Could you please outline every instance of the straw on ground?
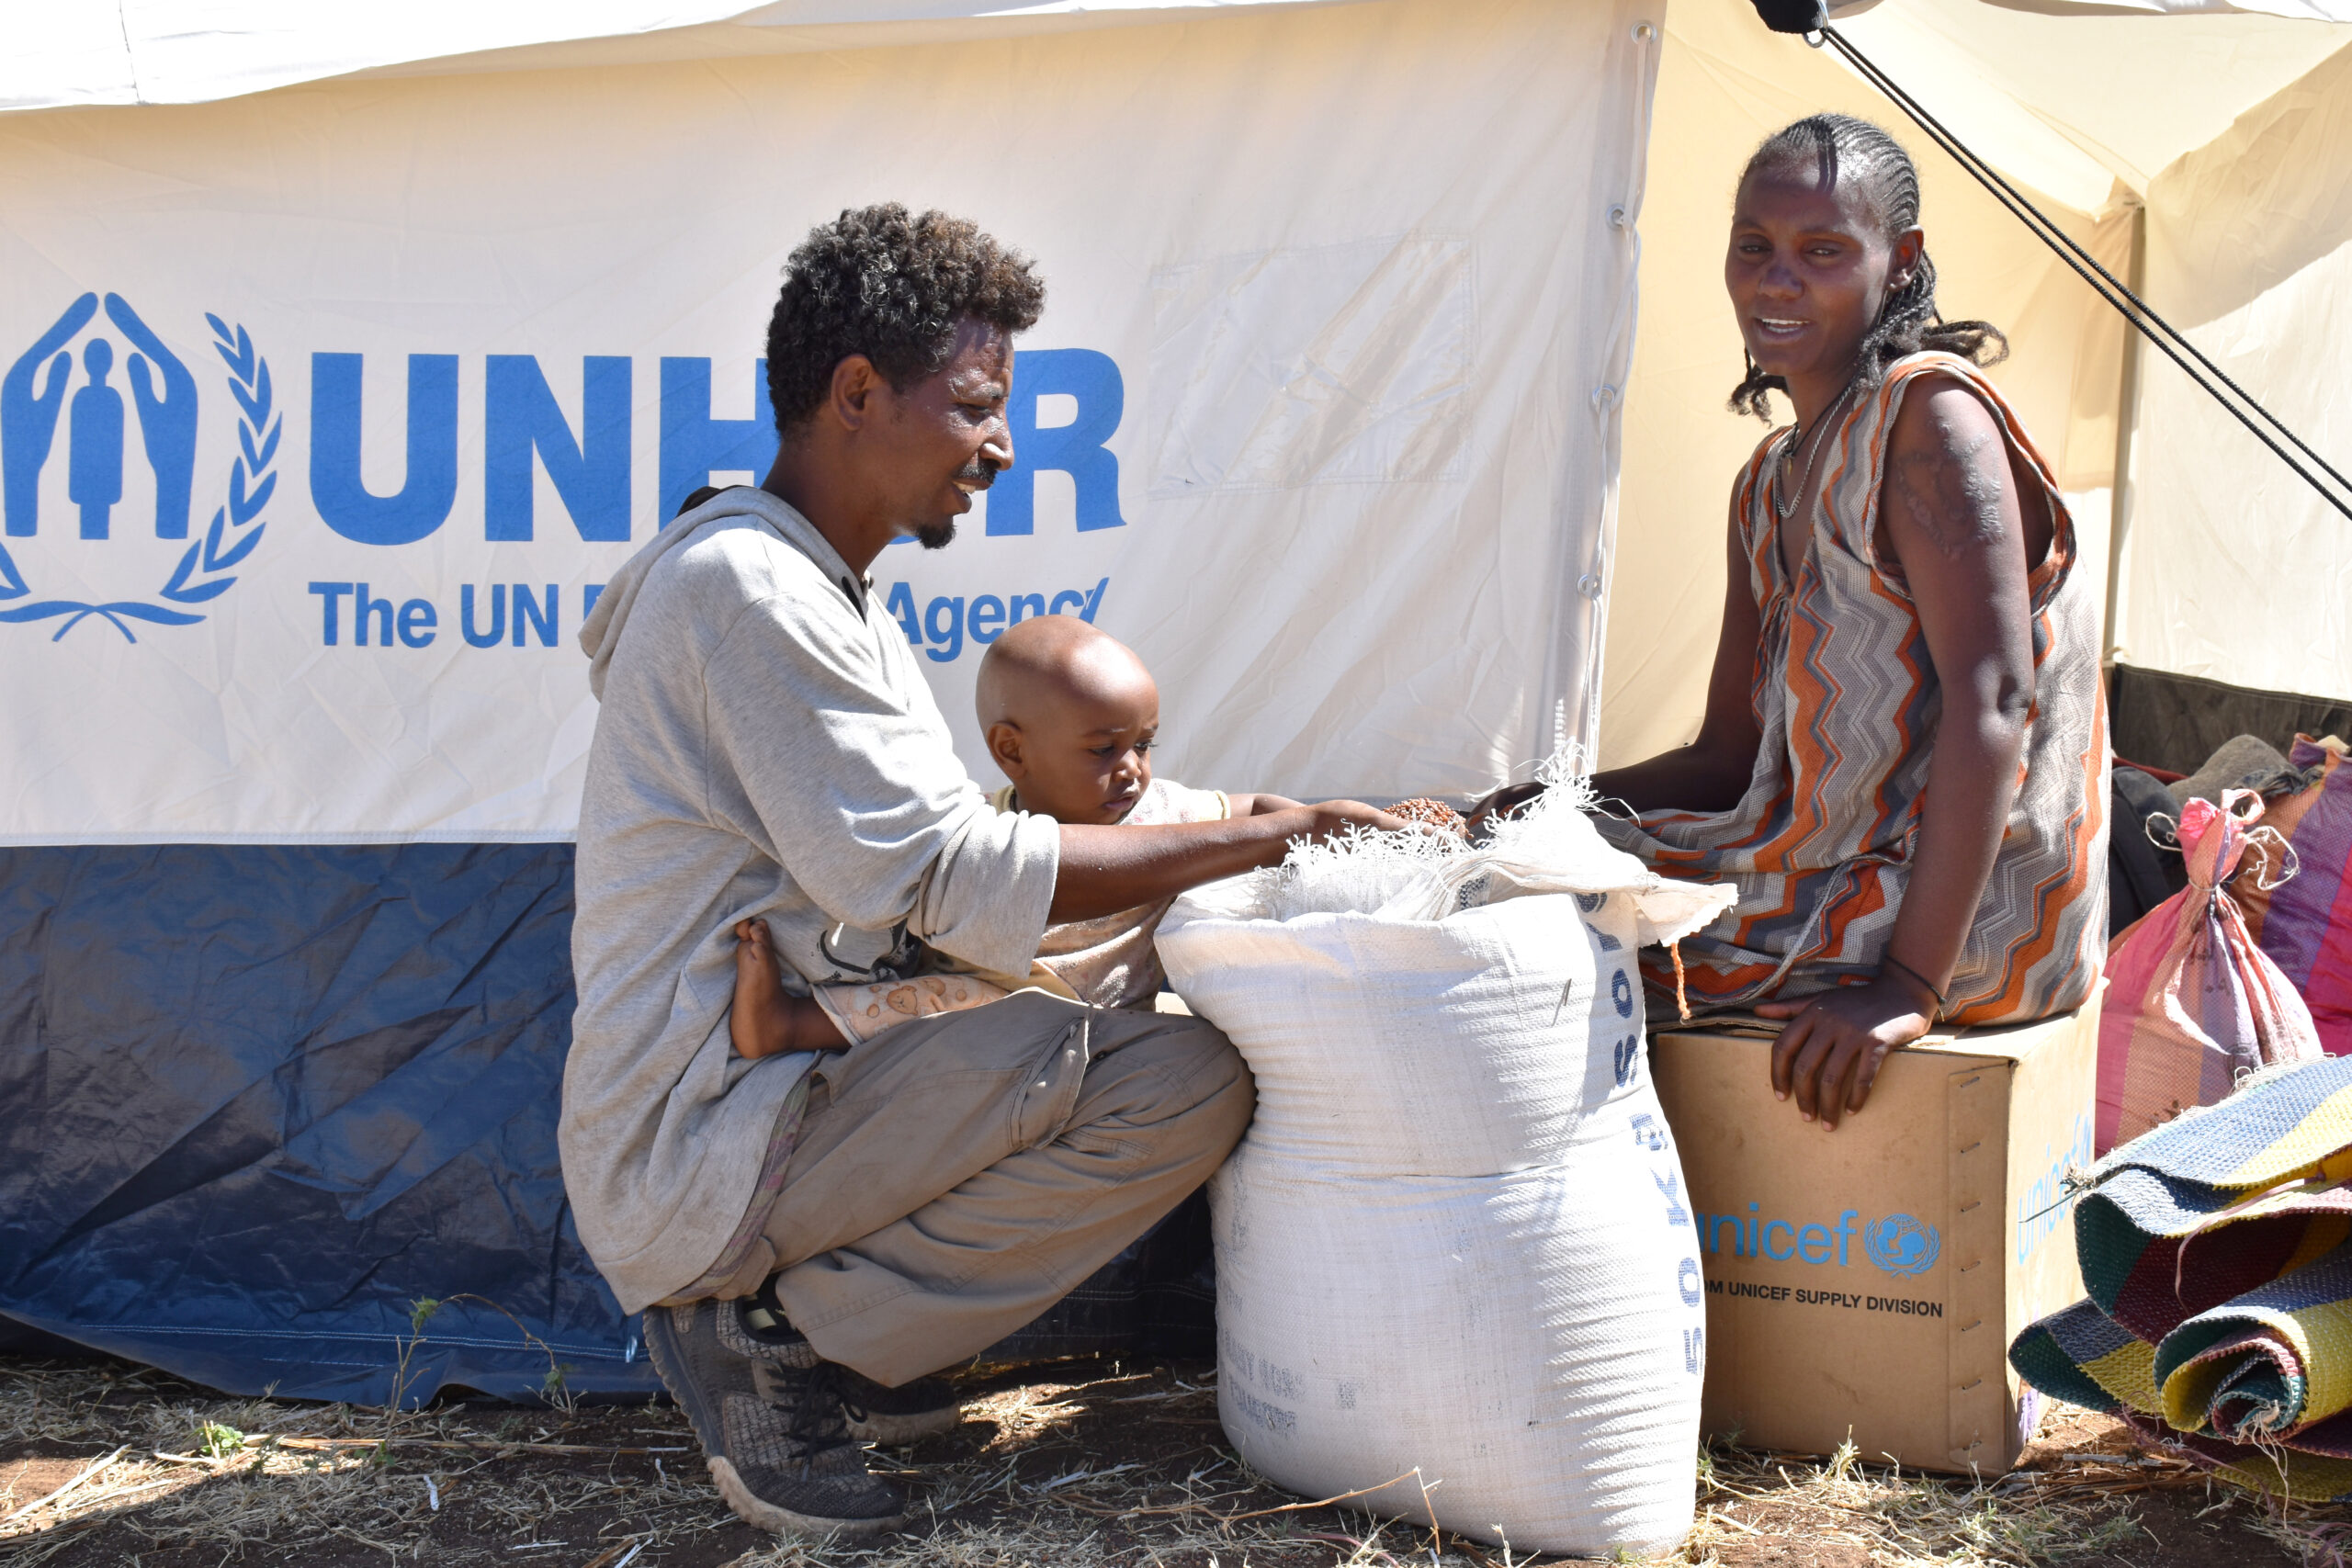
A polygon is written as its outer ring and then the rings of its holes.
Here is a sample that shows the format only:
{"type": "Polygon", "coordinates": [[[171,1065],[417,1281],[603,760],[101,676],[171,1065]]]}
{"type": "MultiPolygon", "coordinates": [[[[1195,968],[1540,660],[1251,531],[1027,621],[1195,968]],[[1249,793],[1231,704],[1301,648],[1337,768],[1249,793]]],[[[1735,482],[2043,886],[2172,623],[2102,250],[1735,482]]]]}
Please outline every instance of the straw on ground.
{"type": "MultiPolygon", "coordinates": [[[[298,1562],[309,1568],[503,1562],[578,1568],[1520,1568],[1544,1559],[1283,1495],[1238,1462],[1216,1419],[1214,1367],[1083,1361],[967,1378],[967,1421],[956,1434],[880,1456],[910,1480],[918,1512],[908,1533],[857,1550],[783,1545],[735,1521],[715,1495],[684,1424],[667,1407],[443,1407],[408,1413],[216,1395],[128,1364],[0,1361],[0,1562],[10,1568],[298,1562]]],[[[2327,1511],[2276,1516],[2176,1461],[2136,1453],[2112,1424],[2075,1413],[2055,1433],[2040,1466],[1984,1485],[1913,1475],[1848,1451],[1824,1462],[1716,1447],[1699,1456],[1700,1520],[1677,1563],[1836,1565],[1839,1568],[2030,1568],[2211,1562],[2343,1568],[2349,1523],[2327,1511]],[[2226,1557],[2169,1554],[2208,1545],[2226,1557]]]]}

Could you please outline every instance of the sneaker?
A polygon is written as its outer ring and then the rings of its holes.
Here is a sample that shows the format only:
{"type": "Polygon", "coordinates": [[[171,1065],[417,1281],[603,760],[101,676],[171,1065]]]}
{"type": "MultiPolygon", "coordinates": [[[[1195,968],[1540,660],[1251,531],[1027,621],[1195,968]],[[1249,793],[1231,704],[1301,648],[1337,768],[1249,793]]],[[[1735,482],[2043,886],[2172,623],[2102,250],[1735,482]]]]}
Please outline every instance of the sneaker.
{"type": "MultiPolygon", "coordinates": [[[[961,1403],[952,1384],[938,1377],[925,1377],[893,1388],[870,1380],[843,1365],[836,1371],[841,1386],[846,1431],[862,1441],[899,1446],[950,1431],[961,1423],[961,1403]]],[[[806,1343],[791,1326],[774,1293],[773,1276],[757,1292],[742,1301],[742,1322],[754,1337],[768,1344],[806,1343]]]]}
{"type": "Polygon", "coordinates": [[[656,1369],[685,1414],[707,1455],[708,1467],[723,1497],[741,1518],[775,1533],[808,1538],[853,1539],[879,1534],[902,1523],[907,1501],[899,1485],[867,1472],[862,1449],[845,1427],[842,1387],[849,1370],[820,1359],[804,1337],[757,1337],[743,1324],[740,1303],[706,1300],[673,1308],[652,1308],[645,1315],[645,1342],[656,1369]]]}

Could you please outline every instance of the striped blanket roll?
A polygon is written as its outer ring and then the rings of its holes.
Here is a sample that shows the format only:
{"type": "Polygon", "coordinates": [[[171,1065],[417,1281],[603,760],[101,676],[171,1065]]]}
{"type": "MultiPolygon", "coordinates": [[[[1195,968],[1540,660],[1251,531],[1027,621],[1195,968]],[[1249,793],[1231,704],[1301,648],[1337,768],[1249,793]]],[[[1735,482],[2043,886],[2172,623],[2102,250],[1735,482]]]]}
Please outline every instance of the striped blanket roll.
{"type": "Polygon", "coordinates": [[[2352,1459],[2352,1247],[2346,1247],[2182,1324],[2155,1348],[2153,1369],[2166,1422],[2185,1432],[2203,1432],[2238,1442],[2282,1444],[2301,1451],[2352,1459]]]}
{"type": "Polygon", "coordinates": [[[2029,1325],[2012,1344],[2008,1359],[2020,1377],[2043,1393],[2100,1414],[2151,1413],[2161,1407],[2153,1371],[2154,1348],[2119,1325],[2087,1298],[2029,1325]]]}
{"type": "Polygon", "coordinates": [[[2273,1497],[2313,1504],[2352,1498],[2352,1460],[2231,1441],[2209,1434],[2179,1431],[2164,1420],[2154,1372],[2155,1348],[2121,1328],[2086,1299],[2027,1326],[2010,1348],[2010,1361],[2022,1379],[2048,1396],[2122,1419],[2144,1445],[2174,1453],[2213,1471],[2219,1477],[2273,1497]]]}
{"type": "Polygon", "coordinates": [[[2190,1111],[2118,1149],[2092,1170],[2075,1211],[2077,1253],[2088,1295],[2104,1311],[2153,1344],[2187,1319],[2311,1261],[2352,1235],[2352,1195],[2335,1184],[2352,1174],[2352,1058],[2325,1058],[2276,1070],[2215,1106],[2190,1111]]]}
{"type": "Polygon", "coordinates": [[[2301,1182],[2253,1197],[2170,1178],[2144,1168],[2128,1168],[2117,1171],[2077,1206],[2077,1249],[2091,1298],[2127,1329],[2153,1345],[2198,1313],[2211,1309],[2316,1259],[2352,1237],[2352,1183],[2301,1182]]]}

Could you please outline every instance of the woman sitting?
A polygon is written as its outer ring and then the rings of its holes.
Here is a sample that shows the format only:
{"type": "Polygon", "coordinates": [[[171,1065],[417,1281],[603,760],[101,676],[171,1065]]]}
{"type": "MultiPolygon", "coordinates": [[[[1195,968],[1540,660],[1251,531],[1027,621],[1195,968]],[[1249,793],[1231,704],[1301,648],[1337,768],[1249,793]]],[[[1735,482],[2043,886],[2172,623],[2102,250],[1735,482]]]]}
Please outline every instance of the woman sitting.
{"type": "Polygon", "coordinates": [[[2004,355],[2007,342],[1986,322],[1942,322],[1920,227],[1917,173],[1903,148],[1874,124],[1819,114],[1772,135],[1747,163],[1736,196],[1724,275],[1750,362],[1731,406],[1769,420],[1769,392],[1787,394],[1796,423],[1767,437],[1736,479],[1730,511],[1728,592],[1702,730],[1692,745],[1595,778],[1636,814],[1601,830],[1663,873],[1737,886],[1734,909],[1681,947],[1693,1003],[1788,1020],[1771,1056],[1774,1090],[1828,1125],[1862,1107],[1883,1058],[1944,1020],[1962,1024],[2022,1023],[2075,1008],[2090,997],[2105,949],[2107,749],[2097,585],[2080,571],[2075,528],[2049,469],[2007,404],[1974,367],[2004,355]]]}

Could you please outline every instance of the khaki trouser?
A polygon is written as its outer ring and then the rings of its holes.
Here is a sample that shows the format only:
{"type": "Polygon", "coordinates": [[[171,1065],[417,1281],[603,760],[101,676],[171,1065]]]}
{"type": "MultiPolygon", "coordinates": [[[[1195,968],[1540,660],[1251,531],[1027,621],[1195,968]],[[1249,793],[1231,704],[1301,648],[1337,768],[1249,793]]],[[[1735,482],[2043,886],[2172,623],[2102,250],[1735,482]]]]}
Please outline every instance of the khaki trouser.
{"type": "Polygon", "coordinates": [[[782,1269],[775,1286],[790,1321],[822,1356],[893,1386],[968,1358],[1028,1323],[1118,1253],[1212,1174],[1246,1128],[1254,1105],[1254,1084],[1236,1052],[1219,1031],[1190,1016],[1094,1009],[1025,991],[977,1010],[911,1021],[819,1062],[797,1140],[763,1234],[782,1269]]]}

